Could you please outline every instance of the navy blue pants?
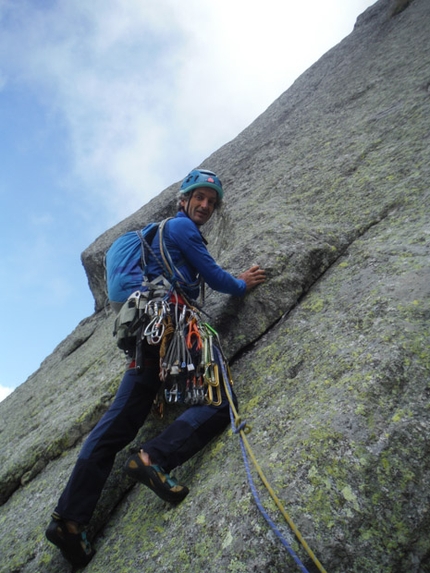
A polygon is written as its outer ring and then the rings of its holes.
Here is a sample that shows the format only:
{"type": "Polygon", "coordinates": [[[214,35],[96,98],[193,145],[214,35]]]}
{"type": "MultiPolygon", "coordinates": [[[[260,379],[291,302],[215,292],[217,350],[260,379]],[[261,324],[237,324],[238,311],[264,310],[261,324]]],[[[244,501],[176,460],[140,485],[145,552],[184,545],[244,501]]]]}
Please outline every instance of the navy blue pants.
{"type": "MultiPolygon", "coordinates": [[[[58,502],[55,512],[65,519],[87,524],[90,520],[107,479],[112,469],[116,454],[135,438],[151,409],[153,401],[160,387],[159,372],[158,349],[146,346],[144,368],[139,371],[133,368],[126,371],[113,403],[92,431],[83,446],[68,482],[58,502]]],[[[179,417],[158,436],[142,445],[154,464],[159,464],[167,472],[184,463],[205,446],[215,436],[224,430],[229,423],[229,403],[223,391],[223,400],[220,406],[193,406],[184,411],[179,417]]]]}

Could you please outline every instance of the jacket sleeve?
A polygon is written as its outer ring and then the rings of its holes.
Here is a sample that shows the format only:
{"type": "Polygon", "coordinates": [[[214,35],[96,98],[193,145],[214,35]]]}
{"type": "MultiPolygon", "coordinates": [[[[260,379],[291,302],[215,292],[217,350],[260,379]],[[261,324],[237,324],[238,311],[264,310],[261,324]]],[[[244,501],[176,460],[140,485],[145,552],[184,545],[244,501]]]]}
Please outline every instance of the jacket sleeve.
{"type": "Polygon", "coordinates": [[[220,267],[215,261],[208,251],[203,241],[202,236],[197,227],[189,218],[180,218],[174,220],[175,224],[169,229],[171,239],[180,249],[184,258],[189,262],[204,279],[207,284],[213,289],[220,292],[237,296],[243,296],[246,291],[246,283],[242,279],[238,279],[220,267]]]}

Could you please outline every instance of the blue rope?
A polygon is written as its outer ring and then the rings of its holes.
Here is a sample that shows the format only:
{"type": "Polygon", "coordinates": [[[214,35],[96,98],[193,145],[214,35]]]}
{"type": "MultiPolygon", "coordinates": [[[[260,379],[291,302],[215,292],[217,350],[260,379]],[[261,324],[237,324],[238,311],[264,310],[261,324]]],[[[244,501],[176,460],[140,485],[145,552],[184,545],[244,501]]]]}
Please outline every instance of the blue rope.
{"type": "Polygon", "coordinates": [[[245,466],[251,491],[253,495],[256,505],[271,528],[274,533],[290,554],[300,569],[304,573],[309,573],[291,546],[281,533],[278,528],[264,508],[261,503],[252,477],[248,459],[246,455],[246,450],[241,435],[240,437],[240,443],[245,466]]]}
{"type": "MultiPolygon", "coordinates": [[[[232,429],[235,434],[239,434],[241,449],[248,480],[256,505],[276,536],[287,550],[298,566],[303,573],[309,573],[289,543],[282,534],[263,506],[260,500],[251,472],[250,466],[245,447],[242,437],[239,433],[246,427],[246,420],[237,427],[232,408],[230,404],[230,416],[232,429]]],[[[223,377],[226,383],[225,386],[232,401],[232,393],[225,366],[225,363],[221,351],[214,345],[222,371],[223,377]]]]}

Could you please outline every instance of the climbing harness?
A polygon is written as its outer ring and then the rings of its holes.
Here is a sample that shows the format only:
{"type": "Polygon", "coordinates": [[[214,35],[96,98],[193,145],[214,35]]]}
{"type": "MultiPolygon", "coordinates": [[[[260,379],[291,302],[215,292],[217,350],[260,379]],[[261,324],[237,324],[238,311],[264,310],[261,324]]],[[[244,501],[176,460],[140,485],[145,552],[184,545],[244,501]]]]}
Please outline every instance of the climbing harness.
{"type": "Polygon", "coordinates": [[[251,429],[247,422],[242,420],[238,413],[233,400],[231,387],[232,383],[231,373],[221,348],[218,337],[212,328],[212,332],[217,336],[217,344],[214,346],[216,354],[217,361],[220,365],[225,390],[230,406],[230,414],[232,429],[235,434],[239,435],[241,448],[250,488],[258,508],[272,529],[274,533],[282,543],[303,573],[309,573],[305,566],[301,561],[289,543],[282,534],[263,506],[261,502],[253,479],[251,473],[249,461],[247,455],[248,454],[261,480],[292,531],[315,565],[321,573],[327,573],[308,545],[291,518],[286,511],[264,474],[252,450],[247,437],[251,429]]]}

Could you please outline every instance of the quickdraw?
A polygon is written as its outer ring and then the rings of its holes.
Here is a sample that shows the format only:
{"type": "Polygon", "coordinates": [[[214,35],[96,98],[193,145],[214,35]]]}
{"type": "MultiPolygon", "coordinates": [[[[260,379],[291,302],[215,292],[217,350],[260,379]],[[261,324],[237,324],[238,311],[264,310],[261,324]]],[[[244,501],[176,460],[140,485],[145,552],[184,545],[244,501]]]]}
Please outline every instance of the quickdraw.
{"type": "Polygon", "coordinates": [[[161,341],[165,332],[165,319],[168,315],[169,311],[169,305],[163,300],[160,302],[156,300],[151,300],[145,305],[144,314],[148,317],[149,321],[144,330],[143,335],[147,340],[149,344],[158,345],[161,341]]]}
{"type": "Polygon", "coordinates": [[[168,300],[159,298],[147,301],[143,311],[144,320],[139,337],[140,341],[145,339],[149,345],[160,345],[160,378],[163,383],[163,398],[167,404],[182,403],[187,405],[210,404],[217,406],[221,404],[222,398],[219,371],[214,348],[215,332],[209,324],[203,322],[198,311],[193,307],[178,301],[177,296],[173,303],[171,295],[168,300]]]}
{"type": "Polygon", "coordinates": [[[215,406],[219,406],[222,401],[221,389],[219,377],[219,369],[218,364],[215,358],[214,343],[214,330],[206,322],[203,325],[206,335],[204,338],[204,342],[202,356],[202,367],[204,370],[204,376],[207,386],[207,399],[209,403],[215,406]]]}

